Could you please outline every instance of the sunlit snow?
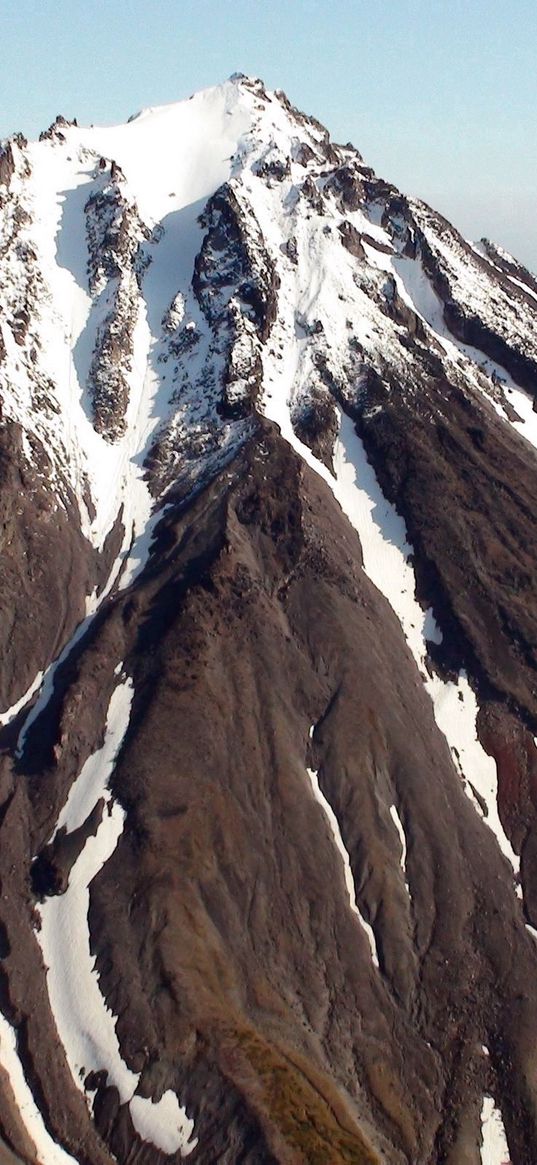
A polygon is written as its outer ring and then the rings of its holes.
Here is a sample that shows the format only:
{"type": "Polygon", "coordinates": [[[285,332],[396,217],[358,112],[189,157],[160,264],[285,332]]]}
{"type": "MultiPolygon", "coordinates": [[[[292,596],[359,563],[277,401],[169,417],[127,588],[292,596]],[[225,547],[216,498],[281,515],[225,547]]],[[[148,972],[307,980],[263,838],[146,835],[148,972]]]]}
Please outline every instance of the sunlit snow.
{"type": "Polygon", "coordinates": [[[105,1003],[94,966],[95,960],[91,952],[88,919],[90,883],[114,852],[123,830],[125,814],[120,804],[112,799],[108,783],[116,756],[128,726],[133,692],[129,679],[115,689],[109,706],[105,740],[101,749],[86,761],[57,823],[72,829],[81,824],[101,795],[106,802],[102,820],[95,836],[89,838],[71,871],[68,888],[64,894],[48,898],[40,907],[41,926],[37,933],[47,970],[47,985],[52,1009],[74,1081],[84,1092],[84,1079],[90,1071],[107,1070],[109,1083],[118,1088],[121,1103],[128,1103],[135,1128],[141,1136],[167,1153],[179,1152],[186,1157],[196,1145],[192,1138],[193,1125],[173,1092],[168,1089],[157,1103],[136,1093],[140,1076],[129,1069],[122,1058],[115,1029],[116,1019],[105,1003]]]}
{"type": "Polygon", "coordinates": [[[482,1165],[510,1165],[510,1157],[501,1114],[495,1105],[492,1097],[484,1096],[481,1117],[481,1131],[482,1135],[481,1158],[482,1165]]]}
{"type": "Polygon", "coordinates": [[[337,818],[330,804],[320,788],[317,773],[311,769],[307,769],[314,796],[323,809],[331,831],[336,847],[342,858],[346,888],[348,893],[351,910],[356,914],[361,925],[367,936],[369,942],[373,964],[378,968],[379,964],[377,947],[373,928],[364,918],[357,903],[356,890],[349,855],[345,847],[337,818]]]}
{"type": "Polygon", "coordinates": [[[401,855],[400,864],[404,874],[406,890],[410,893],[409,888],[406,865],[407,859],[407,846],[406,837],[403,825],[396,806],[393,803],[390,807],[390,815],[397,831],[401,846],[401,855]]]}
{"type": "Polygon", "coordinates": [[[45,1126],[42,1115],[36,1103],[25,1077],[21,1062],[18,1055],[16,1033],[0,1011],[0,1065],[7,1074],[22,1122],[35,1146],[42,1165],[77,1165],[76,1159],[68,1154],[52,1137],[45,1126]]]}

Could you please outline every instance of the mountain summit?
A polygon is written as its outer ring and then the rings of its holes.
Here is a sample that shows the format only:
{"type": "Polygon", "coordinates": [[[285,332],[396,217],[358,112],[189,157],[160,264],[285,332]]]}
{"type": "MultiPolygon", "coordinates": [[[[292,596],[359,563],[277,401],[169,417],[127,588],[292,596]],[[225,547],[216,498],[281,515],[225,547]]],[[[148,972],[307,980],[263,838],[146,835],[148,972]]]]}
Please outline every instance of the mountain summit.
{"type": "Polygon", "coordinates": [[[84,129],[60,116],[35,144],[17,134],[0,149],[0,524],[2,543],[0,651],[0,1161],[44,1165],[159,1165],[184,1159],[203,1165],[535,1165],[537,1138],[537,531],[537,280],[490,240],[470,245],[442,216],[375,176],[353,145],[334,145],[324,127],[256,80],[239,75],[182,103],[144,111],[122,126],[84,129]]]}

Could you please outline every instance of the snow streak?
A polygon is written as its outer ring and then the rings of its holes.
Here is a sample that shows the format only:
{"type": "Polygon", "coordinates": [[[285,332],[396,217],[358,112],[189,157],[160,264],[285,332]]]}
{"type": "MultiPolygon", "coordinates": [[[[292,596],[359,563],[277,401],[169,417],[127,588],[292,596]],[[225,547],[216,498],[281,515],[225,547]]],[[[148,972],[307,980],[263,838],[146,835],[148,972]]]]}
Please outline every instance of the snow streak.
{"type": "Polygon", "coordinates": [[[373,964],[378,968],[379,964],[377,947],[374,932],[371,926],[364,918],[358,906],[355,884],[349,856],[344,844],[337,818],[330,804],[320,788],[317,773],[311,769],[307,769],[314,796],[323,809],[331,830],[336,847],[342,858],[343,862],[345,882],[347,888],[351,910],[357,915],[361,926],[367,936],[370,947],[373,964]]]}
{"type": "Polygon", "coordinates": [[[125,811],[112,797],[108,784],[115,760],[128,726],[133,693],[131,681],[127,679],[115,689],[109,705],[105,740],[102,748],[87,761],[72,789],[57,824],[71,830],[83,823],[99,799],[104,797],[105,809],[96,835],[88,839],[72,869],[67,890],[63,895],[51,897],[40,907],[41,925],[37,933],[47,970],[47,982],[51,1006],[73,1078],[78,1088],[84,1091],[83,1081],[90,1071],[106,1070],[109,1082],[118,1089],[121,1103],[128,1103],[133,1123],[139,1135],[168,1154],[179,1152],[186,1157],[195,1146],[192,1136],[193,1125],[173,1092],[168,1089],[157,1103],[136,1093],[140,1076],[129,1069],[122,1058],[115,1027],[116,1022],[101,993],[91,951],[88,921],[90,884],[112,855],[123,831],[125,811]]]}

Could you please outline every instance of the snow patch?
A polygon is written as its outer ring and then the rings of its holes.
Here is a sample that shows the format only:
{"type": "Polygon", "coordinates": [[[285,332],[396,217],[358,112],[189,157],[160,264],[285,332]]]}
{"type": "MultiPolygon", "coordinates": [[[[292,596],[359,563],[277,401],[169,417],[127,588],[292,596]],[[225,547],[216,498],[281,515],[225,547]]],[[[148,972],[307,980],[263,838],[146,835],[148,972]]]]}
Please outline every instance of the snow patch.
{"type": "Polygon", "coordinates": [[[282,435],[302,458],[325,480],[360,538],[365,573],[388,600],[399,620],[408,644],[432,701],[436,721],[447,740],[460,773],[465,791],[481,814],[481,806],[472,791],[472,784],[487,805],[487,815],[483,818],[496,837],[502,851],[518,875],[520,863],[501,825],[497,805],[497,772],[495,763],[479,743],[476,729],[477,699],[463,671],[456,682],[444,682],[437,674],[429,675],[427,668],[427,641],[441,643],[442,636],[430,610],[424,611],[415,596],[415,574],[410,559],[412,548],[407,540],[405,523],[391,504],[386,500],[351,419],[338,410],[340,428],[333,455],[334,475],[324,466],[294,433],[290,412],[291,383],[296,370],[288,367],[281,379],[278,391],[267,392],[264,401],[264,413],[279,424],[282,435]]]}
{"type": "Polygon", "coordinates": [[[461,671],[457,683],[442,680],[436,674],[427,679],[426,686],[432,697],[436,721],[450,745],[454,761],[461,775],[465,791],[473,802],[486,823],[496,836],[500,848],[511,864],[515,873],[519,872],[520,860],[513,850],[500,821],[497,802],[497,772],[495,760],[485,752],[477,737],[476,721],[479,708],[476,696],[468,681],[466,673],[461,671]],[[472,785],[486,806],[485,814],[473,792],[472,785]]]}
{"type": "Polygon", "coordinates": [[[4,712],[0,714],[0,727],[6,726],[13,720],[29,701],[39,688],[43,678],[43,672],[39,671],[32,683],[22,697],[17,702],[4,712]]]}
{"type": "Polygon", "coordinates": [[[123,830],[125,815],[123,808],[113,800],[107,786],[116,756],[128,726],[133,693],[131,680],[127,680],[114,691],[108,711],[106,735],[102,748],[88,759],[57,822],[72,828],[81,823],[100,796],[104,795],[107,805],[96,835],[89,838],[73,867],[65,894],[47,899],[39,908],[41,925],[37,934],[47,971],[47,984],[52,1010],[73,1078],[78,1088],[84,1092],[83,1080],[89,1072],[107,1070],[109,1083],[117,1087],[121,1103],[129,1103],[132,1120],[139,1135],[167,1154],[179,1151],[186,1157],[197,1144],[192,1139],[193,1124],[173,1092],[168,1089],[157,1103],[137,1094],[140,1076],[129,1069],[122,1058],[115,1026],[116,1020],[102,996],[91,950],[88,917],[91,882],[113,854],[123,830]]]}
{"type": "Polygon", "coordinates": [[[407,853],[407,846],[406,837],[403,825],[396,806],[393,803],[390,807],[390,815],[397,831],[401,845],[401,855],[400,862],[401,868],[404,874],[405,885],[410,897],[410,893],[406,867],[407,853]]]}
{"type": "Polygon", "coordinates": [[[343,508],[359,534],[362,545],[365,572],[393,606],[433,704],[436,722],[448,741],[468,795],[475,802],[469,782],[475,787],[486,804],[488,812],[484,819],[494,833],[503,852],[518,873],[519,859],[512,849],[499,819],[497,804],[497,765],[480,744],[476,731],[477,700],[464,672],[459,675],[457,683],[443,681],[437,674],[429,675],[426,666],[427,653],[426,624],[429,629],[429,639],[438,638],[436,627],[426,615],[415,597],[415,575],[409,560],[411,549],[407,541],[405,524],[393,507],[383,498],[376,477],[350,419],[343,415],[334,458],[335,471],[340,490],[334,489],[335,496],[343,488],[343,508]]]}
{"type": "Polygon", "coordinates": [[[482,1136],[481,1157],[482,1165],[510,1165],[510,1157],[503,1123],[500,1111],[495,1105],[493,1098],[485,1095],[481,1113],[481,1132],[482,1136]]]}
{"type": "Polygon", "coordinates": [[[16,1101],[19,1114],[29,1136],[35,1146],[40,1161],[49,1165],[77,1165],[76,1159],[70,1155],[53,1139],[45,1126],[42,1115],[38,1107],[25,1077],[22,1065],[18,1053],[16,1032],[0,1011],[0,1064],[7,1074],[16,1101]]]}
{"type": "Polygon", "coordinates": [[[53,693],[57,670],[66,659],[87,630],[94,616],[93,612],[85,618],[78,626],[58,657],[48,667],[44,673],[39,673],[39,683],[34,681],[34,690],[39,692],[38,697],[26,718],[18,738],[16,754],[18,759],[22,755],[29,730],[48,703],[53,693]]]}
{"type": "Polygon", "coordinates": [[[51,842],[60,828],[64,828],[69,833],[79,827],[85,822],[100,798],[104,798],[107,803],[111,800],[111,793],[107,786],[112,771],[128,725],[134,691],[131,679],[127,678],[124,683],[118,684],[112,695],[107,714],[103,746],[90,756],[83,766],[79,775],[71,787],[67,800],[59,816],[51,842]]]}
{"type": "Polygon", "coordinates": [[[317,772],[307,768],[313,793],[316,800],[321,806],[329,823],[334,841],[343,861],[345,883],[347,888],[351,910],[356,914],[362,927],[366,934],[369,942],[373,964],[378,968],[379,964],[377,947],[374,932],[361,913],[357,903],[356,890],[349,855],[345,847],[337,818],[330,804],[320,788],[317,772]]]}

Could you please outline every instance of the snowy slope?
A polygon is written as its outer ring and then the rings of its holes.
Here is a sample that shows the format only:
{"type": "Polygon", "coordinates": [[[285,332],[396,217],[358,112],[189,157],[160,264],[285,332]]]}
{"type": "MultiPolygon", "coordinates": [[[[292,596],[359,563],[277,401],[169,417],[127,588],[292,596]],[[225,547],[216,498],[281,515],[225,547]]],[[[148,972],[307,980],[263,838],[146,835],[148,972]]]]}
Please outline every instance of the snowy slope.
{"type": "MultiPolygon", "coordinates": [[[[278,328],[271,345],[286,352],[287,395],[293,410],[307,400],[306,382],[318,376],[318,359],[322,356],[326,377],[340,378],[351,371],[358,385],[362,363],[413,381],[416,361],[400,343],[402,324],[391,311],[394,293],[444,338],[434,293],[419,261],[402,258],[390,230],[377,224],[377,205],[359,194],[366,169],[356,151],[328,146],[325,133],[259,84],[238,76],[181,104],[143,111],[124,126],[85,129],[59,122],[42,141],[21,149],[14,143],[15,171],[3,209],[6,249],[1,295],[5,357],[2,370],[4,413],[23,423],[26,442],[34,435],[44,444],[61,505],[67,483],[75,492],[84,532],[99,549],[119,516],[125,529],[121,553],[110,573],[111,584],[124,566],[123,583],[130,581],[147,556],[153,503],[143,467],[157,434],[171,425],[180,440],[192,442],[194,429],[199,430],[198,455],[237,443],[210,404],[202,405],[209,377],[217,377],[222,355],[192,291],[193,266],[204,236],[198,218],[208,198],[229,179],[248,221],[259,224],[266,250],[281,272],[278,328]],[[114,281],[92,293],[88,280],[88,241],[83,208],[102,191],[119,203],[131,231],[138,232],[141,272],[123,373],[129,390],[124,433],[114,440],[93,426],[87,381],[99,334],[111,302],[114,281]],[[5,322],[20,309],[21,288],[32,305],[32,328],[20,343],[5,322]],[[342,224],[363,240],[361,262],[341,244],[342,224]],[[193,346],[178,345],[189,328],[193,346]],[[41,393],[36,397],[35,346],[41,393]],[[170,331],[177,346],[169,353],[170,331]]],[[[505,292],[479,270],[473,273],[456,245],[439,236],[435,243],[443,260],[466,272],[467,292],[481,311],[498,314],[497,296],[505,292]]],[[[444,362],[461,364],[455,343],[445,342],[444,362]]],[[[469,386],[484,379],[465,362],[469,386]]]]}

